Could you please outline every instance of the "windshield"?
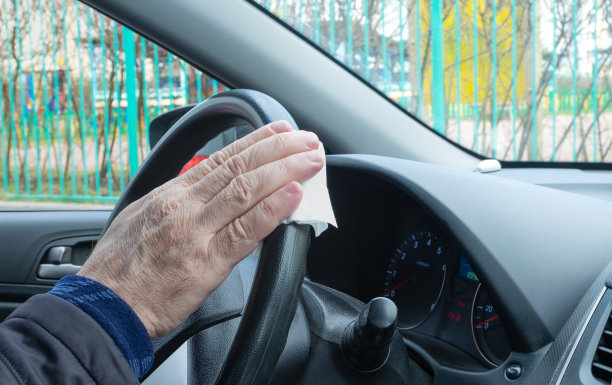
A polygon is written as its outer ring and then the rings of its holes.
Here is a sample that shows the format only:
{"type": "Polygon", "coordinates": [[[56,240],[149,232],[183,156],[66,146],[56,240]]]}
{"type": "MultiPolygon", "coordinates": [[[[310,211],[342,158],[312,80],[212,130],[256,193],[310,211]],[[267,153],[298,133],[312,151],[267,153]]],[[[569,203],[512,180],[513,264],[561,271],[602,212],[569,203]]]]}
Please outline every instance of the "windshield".
{"type": "Polygon", "coordinates": [[[513,161],[612,162],[612,110],[610,94],[610,62],[612,54],[612,2],[597,0],[366,0],[325,1],[321,0],[260,0],[256,2],[311,41],[400,106],[436,131],[464,147],[487,157],[513,161]]]}

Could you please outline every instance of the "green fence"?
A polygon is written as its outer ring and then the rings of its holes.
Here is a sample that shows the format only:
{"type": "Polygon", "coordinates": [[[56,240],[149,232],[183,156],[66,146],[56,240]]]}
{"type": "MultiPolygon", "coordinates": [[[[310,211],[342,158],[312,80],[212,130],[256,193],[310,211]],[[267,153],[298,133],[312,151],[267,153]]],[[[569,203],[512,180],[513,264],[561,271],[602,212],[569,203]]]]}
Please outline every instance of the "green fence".
{"type": "Polygon", "coordinates": [[[507,160],[608,162],[612,160],[612,116],[610,103],[612,47],[612,2],[599,0],[418,0],[258,0],[257,3],[301,33],[392,99],[444,135],[466,147],[487,156],[507,160]]]}
{"type": "Polygon", "coordinates": [[[71,0],[0,0],[0,26],[0,129],[2,168],[0,196],[8,198],[57,199],[75,201],[115,201],[149,150],[148,127],[152,118],[174,107],[197,102],[226,88],[221,84],[160,48],[84,5],[71,0]]]}
{"type": "MultiPolygon", "coordinates": [[[[612,55],[612,2],[599,0],[326,0],[261,0],[257,2],[408,111],[454,141],[483,155],[508,160],[569,161],[607,162],[612,158],[612,105],[610,80],[612,55]]],[[[170,109],[198,101],[225,89],[223,85],[153,44],[75,0],[0,0],[0,112],[1,198],[16,198],[115,201],[149,150],[148,126],[152,118],[170,109]]]]}

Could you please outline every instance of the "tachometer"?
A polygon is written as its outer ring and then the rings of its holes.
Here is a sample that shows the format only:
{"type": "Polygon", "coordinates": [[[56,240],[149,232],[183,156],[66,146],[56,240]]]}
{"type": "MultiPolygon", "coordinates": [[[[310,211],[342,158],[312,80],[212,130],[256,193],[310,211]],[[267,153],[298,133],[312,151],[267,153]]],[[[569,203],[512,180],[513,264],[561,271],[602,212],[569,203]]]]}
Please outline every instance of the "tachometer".
{"type": "Polygon", "coordinates": [[[480,285],[476,292],[472,312],[472,326],[475,343],[479,351],[485,360],[494,366],[498,366],[507,359],[511,352],[510,345],[498,315],[489,295],[480,285]]]}
{"type": "Polygon", "coordinates": [[[446,276],[446,248],[436,235],[430,232],[424,231],[411,234],[405,239],[401,243],[390,258],[384,273],[382,296],[392,299],[398,307],[398,324],[400,328],[413,328],[422,323],[434,309],[440,297],[446,276]]]}

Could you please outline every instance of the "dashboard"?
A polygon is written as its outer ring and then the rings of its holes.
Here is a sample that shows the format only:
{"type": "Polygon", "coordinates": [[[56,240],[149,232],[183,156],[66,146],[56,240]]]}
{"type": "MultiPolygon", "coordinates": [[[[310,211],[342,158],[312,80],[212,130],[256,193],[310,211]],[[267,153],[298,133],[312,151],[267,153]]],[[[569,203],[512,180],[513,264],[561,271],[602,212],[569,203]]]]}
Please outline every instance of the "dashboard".
{"type": "Polygon", "coordinates": [[[459,366],[483,370],[496,367],[507,359],[511,351],[510,345],[493,297],[489,293],[469,262],[470,257],[455,238],[423,207],[411,196],[373,176],[344,174],[339,178],[329,178],[332,201],[339,225],[338,229],[330,229],[313,242],[308,260],[310,279],[351,295],[365,302],[380,296],[390,298],[398,307],[398,331],[409,339],[413,336],[436,339],[443,342],[456,357],[459,366]]]}
{"type": "MultiPolygon", "coordinates": [[[[569,371],[575,364],[588,375],[582,383],[600,383],[589,374],[592,361],[594,372],[608,370],[606,358],[598,358],[598,340],[604,329],[607,306],[596,326],[586,326],[598,305],[607,275],[612,271],[608,230],[612,219],[612,205],[607,201],[504,178],[390,158],[345,155],[328,157],[328,186],[338,225],[312,241],[308,258],[307,279],[317,285],[325,286],[363,302],[382,296],[394,301],[398,309],[398,332],[410,357],[431,375],[434,384],[497,384],[506,383],[547,384],[574,377],[578,371],[569,371]],[[573,356],[583,346],[582,335],[594,336],[588,344],[586,355],[573,356]]],[[[608,280],[612,289],[612,274],[608,280]]]]}

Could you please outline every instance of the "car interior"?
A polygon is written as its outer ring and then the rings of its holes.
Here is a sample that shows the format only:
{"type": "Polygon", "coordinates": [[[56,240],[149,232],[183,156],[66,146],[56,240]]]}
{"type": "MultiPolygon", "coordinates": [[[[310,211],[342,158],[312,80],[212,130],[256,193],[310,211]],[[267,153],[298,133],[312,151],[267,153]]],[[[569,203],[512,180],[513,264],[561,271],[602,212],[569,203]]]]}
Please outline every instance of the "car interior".
{"type": "Polygon", "coordinates": [[[317,134],[325,146],[328,189],[338,226],[314,238],[307,227],[291,225],[280,227],[232,271],[231,275],[180,328],[154,343],[156,358],[153,371],[143,384],[273,383],[328,384],[606,384],[612,379],[612,169],[609,164],[515,162],[501,161],[494,171],[481,167],[487,159],[440,135],[256,3],[247,0],[150,2],[146,0],[86,0],[82,1],[228,85],[232,89],[198,104],[170,111],[151,122],[150,141],[153,149],[112,210],[0,211],[0,259],[0,316],[2,320],[30,296],[46,292],[60,277],[77,272],[110,221],[127,205],[173,177],[198,152],[210,153],[263,124],[280,119],[317,134]]]}

